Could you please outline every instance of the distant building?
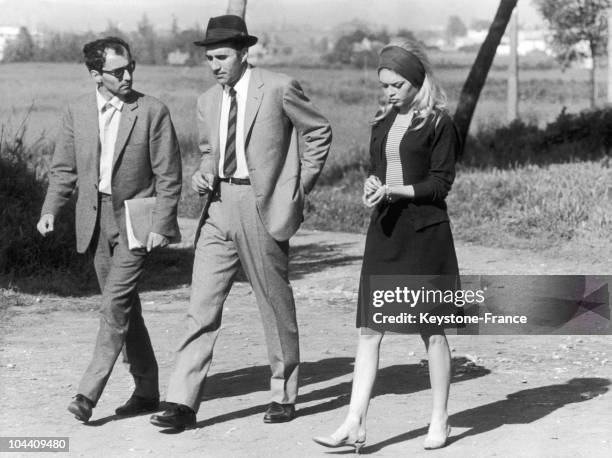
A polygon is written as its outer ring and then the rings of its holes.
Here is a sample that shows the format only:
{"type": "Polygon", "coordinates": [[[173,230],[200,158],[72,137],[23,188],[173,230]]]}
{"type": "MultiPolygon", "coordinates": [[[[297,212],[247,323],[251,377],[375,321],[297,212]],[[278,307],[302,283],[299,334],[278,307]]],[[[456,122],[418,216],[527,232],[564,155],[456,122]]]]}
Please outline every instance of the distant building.
{"type": "MultiPolygon", "coordinates": [[[[416,37],[423,42],[427,48],[434,48],[444,51],[473,51],[477,50],[486,38],[489,30],[478,30],[468,29],[466,36],[454,38],[453,42],[449,43],[445,37],[443,29],[419,31],[416,37]]],[[[553,52],[546,39],[547,30],[521,29],[518,35],[518,55],[523,56],[532,52],[541,52],[551,56],[553,52]]],[[[509,36],[507,32],[502,38],[497,50],[497,55],[509,55],[510,51],[509,36]]]]}
{"type": "Polygon", "coordinates": [[[15,39],[19,33],[20,27],[9,27],[3,26],[5,27],[0,27],[0,61],[2,61],[4,56],[4,50],[8,42],[15,39]]]}
{"type": "Polygon", "coordinates": [[[462,37],[456,37],[453,44],[452,49],[469,48],[474,46],[478,46],[483,43],[488,33],[488,30],[476,30],[468,29],[467,34],[462,37]]]}
{"type": "Polygon", "coordinates": [[[372,51],[378,52],[386,44],[378,40],[372,40],[366,37],[360,42],[353,43],[353,52],[357,52],[372,51]]]}
{"type": "Polygon", "coordinates": [[[190,57],[189,52],[184,52],[178,49],[177,50],[170,52],[167,57],[167,63],[170,65],[177,65],[181,66],[186,64],[190,57]]]}
{"type": "MultiPolygon", "coordinates": [[[[546,40],[546,32],[542,30],[519,30],[518,37],[518,55],[523,56],[532,52],[541,52],[552,57],[553,52],[546,40]]],[[[497,55],[510,55],[510,44],[508,35],[504,35],[497,50],[497,55]]]]}
{"type": "Polygon", "coordinates": [[[293,55],[294,51],[292,46],[278,40],[274,40],[274,42],[263,43],[259,42],[249,48],[249,61],[255,65],[276,64],[283,62],[285,62],[293,55]]]}
{"type": "MultiPolygon", "coordinates": [[[[0,61],[2,61],[4,57],[4,50],[7,44],[18,37],[21,26],[0,26],[0,61]]],[[[33,41],[37,45],[41,45],[44,38],[43,34],[35,30],[29,30],[28,30],[33,41]]]]}

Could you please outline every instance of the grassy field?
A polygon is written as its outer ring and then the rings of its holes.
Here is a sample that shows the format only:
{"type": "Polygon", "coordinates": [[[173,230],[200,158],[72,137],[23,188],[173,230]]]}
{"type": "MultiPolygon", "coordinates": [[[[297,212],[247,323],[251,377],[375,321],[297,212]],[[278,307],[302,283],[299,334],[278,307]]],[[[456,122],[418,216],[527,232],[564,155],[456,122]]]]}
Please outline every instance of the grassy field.
{"type": "MultiPolygon", "coordinates": [[[[533,167],[510,171],[480,171],[460,170],[448,203],[457,236],[463,240],[487,245],[548,247],[571,240],[594,239],[594,246],[605,245],[605,232],[611,229],[608,188],[612,180],[609,162],[604,161],[546,167],[533,167]]],[[[319,186],[311,199],[306,221],[307,227],[361,232],[367,224],[367,211],[360,206],[359,199],[369,136],[369,122],[377,106],[380,91],[374,70],[352,69],[274,68],[299,79],[310,97],[332,123],[334,134],[332,149],[319,186]]],[[[5,136],[15,132],[27,116],[27,131],[24,138],[26,144],[52,145],[59,112],[64,102],[74,96],[94,90],[83,64],[2,64],[0,68],[0,120],[5,136]]],[[[197,95],[215,83],[206,67],[161,67],[139,66],[135,75],[135,88],[159,98],[169,106],[181,143],[184,166],[184,191],[179,212],[185,216],[196,216],[201,201],[190,189],[190,177],[198,161],[195,137],[195,107],[197,95]]],[[[522,119],[541,126],[555,119],[565,105],[568,112],[578,112],[588,106],[587,70],[573,69],[563,72],[558,69],[529,69],[521,71],[520,110],[522,119]]],[[[490,73],[472,124],[472,131],[505,124],[506,72],[497,65],[490,73]]],[[[446,66],[436,75],[449,94],[449,104],[452,112],[469,68],[467,66],[446,66]]],[[[597,76],[602,88],[605,74],[597,76]]]]}
{"type": "MultiPolygon", "coordinates": [[[[92,90],[92,84],[84,66],[75,64],[0,64],[0,124],[15,129],[32,106],[26,141],[32,141],[43,133],[52,137],[55,132],[58,112],[64,102],[74,96],[92,90]]],[[[335,134],[331,160],[339,160],[353,148],[365,148],[369,134],[368,123],[376,109],[380,91],[374,70],[342,69],[307,69],[278,67],[277,70],[296,77],[303,83],[307,93],[332,123],[335,134]]],[[[558,69],[545,70],[526,70],[521,73],[520,96],[520,113],[524,119],[542,124],[553,120],[565,105],[571,113],[588,107],[587,70],[573,69],[562,72],[558,69]]],[[[195,105],[197,96],[214,83],[206,67],[161,67],[139,66],[135,74],[135,88],[159,98],[169,106],[181,139],[192,139],[195,131],[195,105]]],[[[506,75],[504,71],[493,69],[490,73],[474,117],[473,127],[475,131],[483,126],[505,124],[506,75]]],[[[449,96],[449,105],[453,111],[469,67],[442,69],[437,76],[449,96]]],[[[599,79],[603,101],[605,76],[602,71],[599,79]]]]}
{"type": "MultiPolygon", "coordinates": [[[[365,158],[369,134],[369,122],[377,107],[380,91],[374,69],[308,69],[279,67],[275,69],[298,78],[313,101],[330,120],[334,131],[334,140],[324,175],[365,158]]],[[[92,83],[84,66],[76,64],[28,64],[0,64],[0,123],[8,133],[15,131],[29,112],[25,142],[29,145],[43,137],[43,141],[50,141],[55,136],[58,116],[63,104],[72,97],[92,90],[92,83]]],[[[135,88],[159,98],[169,106],[181,143],[183,155],[186,159],[186,173],[190,174],[194,162],[190,156],[197,155],[195,136],[195,106],[197,96],[214,83],[207,67],[163,67],[139,66],[135,74],[135,88]]],[[[588,107],[587,70],[573,69],[563,72],[557,69],[544,70],[526,70],[521,73],[521,118],[542,125],[555,119],[564,105],[572,113],[588,107]]],[[[474,117],[472,128],[474,132],[485,127],[503,125],[505,121],[506,72],[495,68],[490,73],[474,117]]],[[[453,110],[470,67],[465,66],[457,68],[443,68],[437,76],[449,96],[449,107],[453,110]]],[[[605,81],[603,73],[599,81],[605,81]]]]}
{"type": "MultiPolygon", "coordinates": [[[[462,241],[489,246],[519,248],[560,250],[570,242],[575,247],[583,243],[585,250],[591,247],[596,258],[604,260],[612,259],[612,246],[609,242],[609,233],[612,228],[612,165],[608,159],[598,161],[540,166],[529,166],[511,170],[463,170],[459,172],[447,201],[455,237],[462,241]]],[[[361,204],[362,174],[354,171],[351,176],[334,185],[320,186],[313,191],[307,211],[306,226],[325,230],[348,230],[366,232],[370,211],[361,204]]]]}

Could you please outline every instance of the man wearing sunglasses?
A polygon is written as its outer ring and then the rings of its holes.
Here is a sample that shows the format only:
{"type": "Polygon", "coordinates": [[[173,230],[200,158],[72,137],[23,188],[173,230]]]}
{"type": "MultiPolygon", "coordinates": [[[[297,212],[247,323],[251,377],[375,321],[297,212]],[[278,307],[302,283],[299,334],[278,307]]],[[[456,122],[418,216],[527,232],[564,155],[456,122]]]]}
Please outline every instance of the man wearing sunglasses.
{"type": "Polygon", "coordinates": [[[76,220],[77,252],[91,252],[102,295],[99,330],[92,359],[82,378],[75,397],[67,409],[80,421],[88,421],[109,377],[115,362],[122,349],[135,383],[134,392],[125,404],[116,410],[117,415],[126,416],[157,410],[159,402],[158,368],[148,333],[143,320],[137,286],[146,253],[157,247],[162,247],[178,236],[177,207],[181,190],[181,164],[179,147],[168,109],[160,101],[132,90],[135,66],[128,43],[116,37],[106,37],[86,44],[83,48],[85,63],[97,89],[68,103],[63,115],[49,177],[49,186],[37,228],[44,237],[54,230],[54,221],[77,187],[76,220]],[[127,242],[124,204],[125,200],[156,196],[151,230],[146,241],[146,249],[130,250],[127,242]]]}

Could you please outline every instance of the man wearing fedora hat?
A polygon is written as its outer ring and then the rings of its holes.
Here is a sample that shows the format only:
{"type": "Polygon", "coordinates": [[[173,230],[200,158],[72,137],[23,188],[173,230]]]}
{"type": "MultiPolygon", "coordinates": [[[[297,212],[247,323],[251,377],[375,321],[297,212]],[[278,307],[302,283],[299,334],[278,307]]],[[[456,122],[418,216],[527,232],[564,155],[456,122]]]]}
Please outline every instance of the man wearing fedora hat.
{"type": "Polygon", "coordinates": [[[201,164],[192,179],[193,189],[208,196],[197,233],[190,305],[187,316],[187,332],[178,349],[176,364],[168,385],[166,400],[171,406],[166,412],[151,417],[151,422],[158,426],[182,429],[193,426],[221,322],[222,308],[240,264],[253,288],[262,319],[271,369],[271,401],[264,415],[264,422],[277,423],[294,419],[298,386],[299,344],[294,300],[288,273],[289,238],[296,232],[303,219],[304,197],[312,190],[325,162],[331,143],[331,127],[306,96],[297,81],[285,75],[249,66],[247,59],[248,48],[257,42],[257,38],[248,34],[246,24],[239,16],[225,15],[210,19],[204,40],[194,43],[206,48],[206,58],[218,83],[199,97],[197,110],[201,164]],[[306,143],[304,151],[298,151],[297,131],[306,143]]]}

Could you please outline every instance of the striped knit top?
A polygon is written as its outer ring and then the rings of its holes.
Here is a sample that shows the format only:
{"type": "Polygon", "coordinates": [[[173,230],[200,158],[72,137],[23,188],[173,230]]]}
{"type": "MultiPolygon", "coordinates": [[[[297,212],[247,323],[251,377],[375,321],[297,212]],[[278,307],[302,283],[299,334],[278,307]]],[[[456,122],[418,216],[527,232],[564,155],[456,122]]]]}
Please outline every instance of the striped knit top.
{"type": "Polygon", "coordinates": [[[388,133],[387,138],[385,152],[387,164],[386,173],[386,184],[390,186],[399,185],[403,185],[403,173],[399,150],[401,141],[411,124],[414,112],[412,110],[406,114],[400,114],[398,113],[388,133]]]}

